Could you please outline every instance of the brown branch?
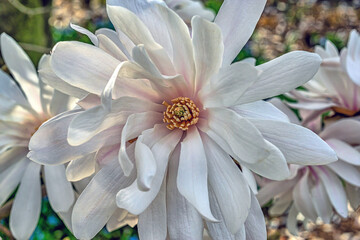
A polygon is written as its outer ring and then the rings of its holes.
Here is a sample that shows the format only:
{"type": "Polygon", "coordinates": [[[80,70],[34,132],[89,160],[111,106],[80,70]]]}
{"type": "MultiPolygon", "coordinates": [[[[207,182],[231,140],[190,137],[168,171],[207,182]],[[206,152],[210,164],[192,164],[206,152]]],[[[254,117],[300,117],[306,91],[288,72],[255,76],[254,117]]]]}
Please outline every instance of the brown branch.
{"type": "Polygon", "coordinates": [[[15,239],[12,234],[10,230],[6,227],[0,224],[0,232],[1,232],[7,236],[12,240],[15,239]]]}
{"type": "Polygon", "coordinates": [[[49,7],[43,7],[31,8],[27,7],[21,3],[17,0],[8,0],[9,3],[13,5],[16,9],[25,14],[30,15],[36,15],[43,14],[47,13],[51,11],[51,8],[49,7]]]}

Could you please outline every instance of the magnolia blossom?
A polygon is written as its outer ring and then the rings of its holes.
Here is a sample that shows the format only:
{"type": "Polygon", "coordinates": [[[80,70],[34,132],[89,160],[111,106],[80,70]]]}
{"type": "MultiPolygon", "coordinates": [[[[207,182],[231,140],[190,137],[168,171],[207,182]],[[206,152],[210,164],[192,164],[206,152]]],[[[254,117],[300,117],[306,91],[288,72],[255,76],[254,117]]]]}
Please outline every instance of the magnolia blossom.
{"type": "MultiPolygon", "coordinates": [[[[287,226],[290,232],[297,235],[297,222],[296,217],[300,213],[307,219],[315,222],[318,217],[327,224],[331,219],[335,212],[345,219],[348,215],[347,201],[349,201],[353,209],[357,209],[360,204],[360,172],[358,168],[360,165],[360,154],[354,146],[360,145],[360,137],[358,133],[360,130],[360,121],[349,119],[340,120],[324,128],[319,134],[335,151],[340,159],[336,162],[321,166],[305,166],[291,165],[292,173],[288,180],[278,182],[261,179],[259,182],[262,187],[259,191],[257,197],[261,205],[268,203],[270,199],[274,199],[273,203],[269,211],[270,216],[278,216],[283,214],[289,209],[287,222],[287,226]],[[345,188],[342,182],[345,181],[345,188]]],[[[296,115],[278,99],[273,101],[274,104],[285,112],[294,123],[300,124],[296,115]]]]}
{"type": "Polygon", "coordinates": [[[215,18],[215,16],[214,12],[209,9],[206,9],[201,1],[193,0],[164,0],[168,7],[175,11],[189,26],[191,24],[191,20],[193,16],[199,16],[211,21],[215,18]]]}
{"type": "MultiPolygon", "coordinates": [[[[40,214],[42,194],[40,173],[43,171],[46,190],[51,207],[60,214],[68,211],[73,204],[75,198],[72,186],[66,179],[64,165],[52,166],[45,166],[42,171],[42,165],[31,161],[27,158],[29,139],[43,122],[59,113],[68,109],[69,97],[44,85],[39,79],[35,69],[29,58],[17,43],[4,32],[1,36],[1,50],[3,58],[7,66],[15,80],[0,69],[0,140],[0,206],[4,204],[19,185],[10,214],[10,230],[16,239],[29,239],[37,224],[40,214]]],[[[48,57],[44,56],[39,64],[44,65],[48,57]]]]}
{"type": "Polygon", "coordinates": [[[304,118],[305,124],[327,111],[331,111],[332,115],[337,114],[348,116],[353,116],[360,111],[360,87],[356,84],[360,83],[359,65],[360,63],[360,38],[358,33],[354,29],[349,36],[348,48],[343,48],[340,54],[334,44],[329,41],[326,42],[325,49],[319,46],[315,47],[315,52],[321,56],[322,60],[321,66],[318,73],[315,75],[314,79],[305,84],[306,91],[303,90],[293,91],[290,95],[299,102],[289,105],[297,109],[310,110],[313,112],[304,118]]]}
{"type": "Polygon", "coordinates": [[[82,239],[92,238],[105,224],[120,222],[128,217],[138,216],[138,228],[141,239],[201,239],[205,226],[213,239],[266,239],[264,219],[251,190],[256,191],[256,185],[251,170],[270,179],[281,180],[290,175],[287,163],[302,164],[324,164],[337,160],[334,151],[314,133],[289,121],[286,115],[270,104],[261,100],[289,91],[311,79],[318,69],[321,61],[316,54],[304,52],[292,52],[258,67],[245,61],[231,64],[251,35],[265,5],[266,0],[246,1],[225,1],[214,23],[197,16],[192,19],[191,34],[185,22],[171,10],[162,4],[140,0],[108,1],[107,10],[116,32],[104,29],[94,35],[83,29],[77,28],[91,38],[95,46],[76,42],[60,42],[53,49],[50,61],[51,70],[58,78],[50,84],[62,91],[77,94],[88,93],[78,104],[82,108],[67,112],[44,123],[31,139],[29,157],[36,162],[47,164],[61,164],[71,161],[67,169],[72,169],[78,180],[88,175],[95,161],[103,166],[83,192],[74,206],[72,224],[75,236],[82,239]]]}

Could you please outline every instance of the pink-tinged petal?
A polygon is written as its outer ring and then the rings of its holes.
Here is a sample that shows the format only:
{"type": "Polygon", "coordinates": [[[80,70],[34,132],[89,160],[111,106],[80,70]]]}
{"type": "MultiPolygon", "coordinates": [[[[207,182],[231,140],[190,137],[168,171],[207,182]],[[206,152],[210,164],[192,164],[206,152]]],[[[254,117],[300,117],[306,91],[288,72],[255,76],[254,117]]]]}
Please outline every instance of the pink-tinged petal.
{"type": "Polygon", "coordinates": [[[69,41],[71,42],[59,42],[53,49],[50,64],[55,74],[65,82],[73,86],[94,94],[100,95],[117,66],[121,63],[116,59],[102,50],[94,46],[79,42],[69,41]]]}
{"type": "Polygon", "coordinates": [[[88,94],[82,98],[77,102],[77,105],[81,107],[82,109],[87,110],[94,107],[98,105],[101,105],[101,100],[100,96],[93,94],[90,93],[88,94]]]}
{"type": "Polygon", "coordinates": [[[116,158],[111,163],[103,167],[94,177],[78,199],[73,209],[72,218],[73,231],[75,236],[80,239],[91,239],[102,229],[113,214],[117,208],[116,205],[116,193],[120,190],[130,185],[130,184],[135,178],[135,171],[130,177],[125,177],[116,158]]]}
{"type": "Polygon", "coordinates": [[[269,120],[274,120],[278,121],[289,122],[289,118],[281,111],[270,103],[265,101],[258,101],[250,103],[246,104],[243,104],[232,107],[233,110],[243,117],[249,118],[269,120]]]}
{"type": "Polygon", "coordinates": [[[231,110],[223,108],[215,108],[209,110],[209,127],[216,133],[224,139],[226,139],[227,142],[236,156],[245,162],[251,163],[255,163],[263,160],[269,155],[269,151],[267,150],[267,146],[263,137],[257,128],[247,119],[242,117],[235,112],[231,110]]]}
{"type": "Polygon", "coordinates": [[[288,163],[303,165],[321,165],[333,162],[337,160],[336,154],[320,137],[310,130],[295,124],[288,123],[269,120],[255,120],[250,120],[260,131],[265,138],[279,148],[284,155],[288,163]]]}
{"type": "Polygon", "coordinates": [[[30,162],[27,167],[24,174],[19,188],[16,194],[15,198],[10,214],[10,229],[13,235],[17,239],[29,239],[36,227],[40,216],[41,204],[41,188],[40,175],[41,165],[31,162],[30,162]]]}
{"type": "Polygon", "coordinates": [[[1,187],[0,196],[0,206],[2,206],[11,195],[16,188],[20,182],[23,176],[24,172],[27,167],[29,163],[28,159],[24,159],[26,155],[23,155],[23,158],[19,160],[11,166],[0,173],[0,189],[1,187]]]}
{"type": "Polygon", "coordinates": [[[265,205],[267,203],[276,196],[282,193],[284,193],[294,188],[295,184],[297,183],[298,179],[293,179],[291,180],[287,180],[279,182],[275,181],[270,182],[260,189],[257,195],[257,199],[258,199],[261,206],[265,205]]]}
{"type": "Polygon", "coordinates": [[[225,106],[229,107],[230,106],[238,105],[238,101],[243,93],[257,80],[259,72],[255,67],[247,63],[238,62],[229,66],[221,68],[217,74],[211,78],[210,83],[205,86],[199,94],[205,108],[221,107],[225,106]]]}
{"type": "Polygon", "coordinates": [[[218,72],[221,66],[224,46],[222,42],[222,37],[220,28],[217,25],[197,16],[192,19],[192,26],[193,30],[192,35],[193,49],[194,53],[196,74],[195,77],[195,92],[196,92],[209,82],[210,78],[216,73],[218,72]]]}
{"type": "Polygon", "coordinates": [[[166,190],[166,185],[164,181],[161,188],[156,197],[150,205],[144,212],[139,215],[138,228],[139,234],[139,238],[144,239],[153,240],[166,239],[167,233],[167,221],[166,190]]]}
{"type": "Polygon", "coordinates": [[[67,180],[74,182],[79,181],[94,174],[96,169],[96,162],[95,153],[91,153],[91,154],[85,156],[74,160],[70,162],[66,168],[66,176],[67,180]]]}
{"type": "Polygon", "coordinates": [[[313,203],[317,214],[325,223],[330,223],[331,218],[333,214],[332,206],[323,184],[321,181],[318,181],[313,187],[311,190],[312,200],[313,203]]]}
{"type": "MultiPolygon", "coordinates": [[[[152,182],[152,186],[148,192],[141,191],[138,187],[137,181],[135,181],[127,188],[123,189],[117,194],[116,199],[118,207],[125,209],[134,215],[138,215],[145,211],[146,209],[156,197],[159,191],[163,181],[167,167],[168,160],[173,150],[174,150],[183,134],[181,130],[175,130],[170,132],[164,125],[159,125],[154,128],[143,133],[144,137],[148,142],[151,138],[152,145],[150,146],[155,158],[157,166],[157,170],[152,182]],[[161,134],[156,130],[165,128],[166,132],[161,134]]],[[[143,143],[146,143],[145,139],[143,143]]]]}
{"type": "Polygon", "coordinates": [[[242,103],[247,103],[272,97],[288,92],[302,85],[313,77],[318,70],[322,59],[317,54],[301,51],[293,51],[264,64],[257,66],[261,73],[257,81],[243,94],[239,100],[242,103]]]}
{"type": "Polygon", "coordinates": [[[251,205],[249,213],[247,218],[245,222],[246,236],[246,240],[263,240],[267,239],[266,225],[265,222],[264,215],[260,206],[254,194],[251,191],[251,205]]]}
{"type": "Polygon", "coordinates": [[[98,46],[99,44],[99,42],[97,36],[93,33],[86,29],[82,27],[72,23],[70,23],[70,27],[76,31],[85,35],[88,36],[88,37],[95,46],[98,46]]]}
{"type": "Polygon", "coordinates": [[[177,180],[177,186],[179,191],[199,212],[203,217],[210,221],[216,221],[210,210],[208,187],[208,177],[207,160],[203,143],[196,127],[191,127],[187,132],[185,139],[181,143],[181,148],[177,180]]]}
{"type": "Polygon", "coordinates": [[[343,141],[339,140],[335,138],[329,138],[331,139],[327,139],[326,141],[329,145],[336,153],[339,159],[340,159],[348,163],[356,166],[360,166],[360,153],[353,147],[349,144],[343,141]]]}
{"type": "Polygon", "coordinates": [[[71,96],[78,98],[82,98],[88,94],[85,90],[78,88],[68,83],[57,76],[54,72],[52,68],[50,63],[51,59],[50,55],[43,55],[40,62],[39,63],[38,70],[41,81],[52,87],[57,90],[71,96]]]}
{"type": "MultiPolygon", "coordinates": [[[[163,115],[158,112],[145,112],[133,114],[129,116],[123,129],[121,135],[121,146],[119,152],[119,158],[120,164],[125,174],[126,175],[130,173],[133,167],[133,165],[129,158],[127,154],[127,147],[126,143],[131,140],[136,138],[145,130],[152,128],[156,124],[161,122],[163,115]]],[[[140,167],[139,171],[144,168],[140,167]]]]}
{"type": "Polygon", "coordinates": [[[305,173],[301,178],[299,182],[295,185],[293,192],[293,194],[294,204],[299,211],[307,218],[311,219],[312,221],[316,221],[317,216],[315,208],[312,202],[312,197],[310,193],[310,188],[308,180],[309,176],[309,170],[307,169],[305,173]]]}
{"type": "Polygon", "coordinates": [[[209,185],[211,186],[219,204],[226,225],[232,234],[236,234],[240,229],[247,217],[251,203],[250,190],[247,182],[242,173],[228,154],[221,149],[218,145],[205,134],[203,134],[202,139],[208,164],[209,177],[209,185]]]}
{"type": "Polygon", "coordinates": [[[176,180],[177,176],[179,159],[180,155],[180,147],[178,146],[174,152],[169,160],[168,176],[167,181],[167,210],[168,228],[168,232],[170,239],[178,240],[195,238],[193,239],[202,239],[203,231],[203,221],[201,216],[198,212],[179,192],[177,188],[176,180]]]}
{"type": "Polygon", "coordinates": [[[45,184],[48,198],[51,206],[55,212],[67,212],[74,203],[75,199],[74,191],[71,183],[66,179],[65,170],[65,165],[58,165],[56,166],[44,166],[45,180],[45,184]]]}
{"type": "Polygon", "coordinates": [[[342,184],[342,183],[339,178],[335,174],[323,167],[321,169],[315,168],[314,169],[323,183],[331,203],[337,212],[341,216],[345,218],[348,216],[347,202],[346,193],[342,184]]]}
{"type": "Polygon", "coordinates": [[[40,96],[39,79],[36,70],[33,64],[28,56],[25,52],[16,42],[16,41],[5,33],[1,33],[1,50],[4,61],[11,73],[19,84],[27,97],[27,99],[31,105],[36,111],[40,112],[42,111],[41,106],[40,96]]]}
{"type": "Polygon", "coordinates": [[[339,160],[339,161],[326,165],[328,167],[339,176],[344,180],[352,185],[360,187],[360,171],[355,167],[349,164],[339,160]]]}
{"type": "Polygon", "coordinates": [[[220,27],[222,32],[225,49],[223,60],[223,66],[230,65],[235,58],[244,46],[251,36],[262,13],[266,4],[266,0],[254,0],[256,1],[238,0],[235,1],[231,0],[225,0],[221,7],[219,12],[215,19],[215,23],[220,27]]]}
{"type": "Polygon", "coordinates": [[[319,134],[321,138],[326,139],[334,138],[335,139],[341,140],[349,144],[360,144],[360,136],[358,133],[360,130],[360,121],[353,119],[345,119],[336,122],[328,126],[324,129],[324,131],[319,134]]]}

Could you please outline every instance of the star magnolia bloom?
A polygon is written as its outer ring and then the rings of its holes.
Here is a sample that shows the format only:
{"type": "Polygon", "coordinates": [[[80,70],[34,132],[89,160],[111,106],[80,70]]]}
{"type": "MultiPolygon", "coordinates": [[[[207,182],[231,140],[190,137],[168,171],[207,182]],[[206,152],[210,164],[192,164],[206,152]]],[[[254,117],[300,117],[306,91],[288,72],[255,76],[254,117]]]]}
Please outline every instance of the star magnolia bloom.
{"type": "MultiPolygon", "coordinates": [[[[336,162],[321,166],[305,166],[291,165],[292,175],[288,180],[282,181],[264,181],[263,179],[259,182],[262,186],[257,196],[261,205],[264,205],[274,198],[274,202],[269,211],[270,216],[278,216],[283,214],[290,208],[287,223],[287,227],[293,234],[297,234],[296,219],[298,213],[302,213],[306,219],[314,221],[314,223],[319,216],[325,223],[329,223],[334,213],[333,209],[342,217],[346,218],[348,216],[347,201],[349,200],[354,210],[360,205],[360,172],[357,167],[360,166],[360,154],[354,146],[360,145],[360,138],[358,134],[360,130],[360,122],[352,119],[340,120],[326,127],[319,134],[335,151],[340,159],[336,162]],[[345,188],[342,183],[341,178],[345,183],[345,188]]],[[[273,103],[285,112],[294,123],[300,124],[297,116],[278,99],[274,99],[273,103]]]]}
{"type": "MultiPolygon", "coordinates": [[[[301,164],[323,164],[337,160],[334,151],[313,132],[289,122],[287,116],[270,104],[261,100],[289,91],[311,79],[321,63],[317,55],[305,52],[293,52],[258,67],[245,62],[231,63],[251,35],[267,1],[225,1],[214,23],[195,16],[192,21],[192,35],[185,23],[172,11],[161,4],[130,0],[108,2],[108,14],[117,32],[116,38],[110,46],[125,50],[128,61],[123,61],[112,52],[102,47],[73,42],[61,42],[53,49],[51,60],[52,71],[64,82],[56,82],[59,89],[77,88],[89,94],[78,103],[83,108],[65,114],[60,118],[51,119],[40,128],[31,140],[29,157],[35,161],[47,164],[58,164],[72,161],[69,166],[85,155],[96,153],[95,161],[103,163],[103,167],[80,196],[73,210],[73,230],[78,238],[92,238],[112,217],[120,219],[119,215],[125,212],[139,216],[138,227],[140,238],[165,239],[168,234],[171,239],[201,239],[205,220],[210,235],[216,239],[231,239],[237,236],[248,239],[266,239],[263,217],[259,210],[253,215],[250,206],[258,203],[253,199],[247,181],[252,182],[251,187],[257,190],[250,170],[275,180],[286,179],[289,175],[287,162],[301,164]],[[241,166],[241,172],[234,160],[241,166]],[[68,129],[68,134],[64,133],[63,129],[68,129]]],[[[97,37],[88,33],[93,39],[97,37]]],[[[80,163],[86,166],[85,160],[80,163]]]]}
{"type": "Polygon", "coordinates": [[[359,67],[356,66],[360,64],[360,38],[358,33],[354,30],[353,30],[350,35],[348,47],[343,49],[340,54],[334,44],[329,41],[326,42],[325,49],[319,46],[315,47],[315,52],[321,56],[322,62],[320,69],[313,79],[304,85],[307,91],[301,90],[293,91],[290,95],[299,102],[289,105],[298,109],[310,110],[313,112],[306,117],[305,121],[307,122],[312,120],[326,111],[332,111],[332,114],[340,114],[348,116],[353,116],[359,112],[360,108],[360,87],[357,85],[360,81],[359,67]]]}
{"type": "MultiPolygon", "coordinates": [[[[1,36],[1,50],[3,58],[7,66],[21,88],[21,90],[14,80],[4,72],[0,70],[0,130],[0,206],[4,204],[19,185],[10,214],[10,230],[16,239],[29,239],[37,224],[40,214],[42,194],[40,171],[44,172],[44,180],[50,204],[56,212],[67,212],[73,204],[75,198],[71,183],[66,180],[64,165],[52,166],[45,166],[42,171],[42,165],[30,161],[26,156],[28,152],[28,144],[31,136],[43,122],[61,112],[67,110],[68,97],[45,86],[39,79],[32,63],[29,58],[17,43],[4,32],[1,36]]],[[[46,55],[39,64],[44,65],[46,61],[46,55]]]]}

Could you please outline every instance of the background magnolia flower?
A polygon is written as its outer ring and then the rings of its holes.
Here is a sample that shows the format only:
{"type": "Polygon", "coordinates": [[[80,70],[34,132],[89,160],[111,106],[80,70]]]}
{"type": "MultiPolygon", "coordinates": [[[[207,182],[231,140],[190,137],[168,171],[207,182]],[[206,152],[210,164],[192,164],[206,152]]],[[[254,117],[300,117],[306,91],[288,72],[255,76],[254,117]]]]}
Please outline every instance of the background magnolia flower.
{"type": "MultiPolygon", "coordinates": [[[[75,199],[72,185],[66,179],[64,165],[52,166],[45,166],[42,171],[42,165],[31,161],[27,158],[29,139],[43,122],[59,113],[68,109],[69,97],[44,85],[39,79],[32,63],[29,58],[16,42],[4,32],[1,36],[1,52],[5,62],[16,82],[8,75],[0,70],[0,139],[0,205],[3,205],[19,185],[10,214],[10,230],[16,239],[29,239],[37,224],[40,214],[42,194],[41,182],[44,181],[48,198],[52,209],[60,214],[69,211],[75,199]],[[41,181],[40,174],[43,171],[44,177],[41,181]]],[[[46,64],[46,56],[44,56],[39,64],[42,65],[46,64]]]]}
{"type": "Polygon", "coordinates": [[[247,181],[254,182],[250,170],[269,178],[279,180],[289,177],[287,162],[299,164],[323,164],[337,160],[335,154],[315,133],[289,122],[286,116],[270,104],[262,100],[291,90],[313,77],[321,62],[317,55],[304,52],[293,52],[258,67],[245,62],[231,63],[251,35],[260,16],[266,1],[225,1],[214,23],[199,17],[193,17],[191,36],[186,24],[170,9],[161,4],[139,0],[135,1],[108,1],[108,13],[118,35],[118,47],[124,51],[129,61],[122,61],[98,47],[74,42],[59,43],[53,50],[50,62],[52,70],[61,80],[57,82],[59,90],[69,86],[90,93],[78,103],[83,109],[68,112],[43,124],[31,140],[29,157],[35,161],[46,164],[59,164],[72,161],[68,166],[80,164],[86,170],[96,161],[102,163],[102,168],[94,177],[75,204],[72,217],[74,234],[79,238],[92,238],[112,217],[120,215],[118,207],[124,212],[139,216],[138,227],[140,238],[165,239],[168,234],[171,239],[195,238],[201,240],[205,221],[210,235],[216,239],[229,239],[246,234],[246,239],[266,239],[264,224],[254,225],[252,229],[247,226],[247,221],[263,223],[264,219],[259,211],[252,216],[251,205],[257,203],[253,198],[247,181]],[[241,166],[241,172],[234,160],[241,166]],[[68,129],[68,134],[64,133],[63,129],[68,129]],[[45,144],[39,140],[46,139],[45,144]]]}
{"type": "Polygon", "coordinates": [[[353,116],[359,112],[360,108],[360,87],[357,85],[360,81],[360,75],[357,76],[359,68],[356,64],[360,65],[359,55],[360,57],[360,36],[354,29],[349,36],[348,48],[343,48],[340,54],[334,44],[329,41],[326,41],[325,49],[319,46],[315,47],[315,52],[320,55],[322,59],[322,63],[320,68],[314,79],[305,84],[306,91],[302,90],[299,90],[291,92],[290,96],[299,102],[289,105],[297,109],[310,110],[313,112],[304,119],[305,124],[317,117],[326,111],[332,111],[332,114],[340,114],[348,116],[353,116]]]}
{"type": "MultiPolygon", "coordinates": [[[[278,182],[261,179],[259,182],[261,186],[257,196],[261,205],[264,205],[274,198],[272,205],[269,211],[270,216],[278,216],[283,214],[289,209],[288,213],[287,226],[291,233],[297,234],[297,217],[298,213],[303,214],[307,220],[315,221],[319,216],[325,223],[329,223],[334,213],[333,209],[342,217],[346,218],[348,214],[347,204],[349,199],[352,209],[357,209],[360,204],[360,193],[358,189],[360,186],[360,173],[358,169],[360,165],[360,154],[354,146],[360,145],[360,137],[358,133],[360,130],[360,121],[349,119],[340,120],[324,128],[319,134],[335,151],[340,159],[336,162],[321,166],[305,166],[291,165],[292,173],[291,177],[287,180],[278,182]],[[342,182],[342,180],[345,184],[345,188],[342,182]]],[[[279,108],[285,112],[294,123],[300,124],[297,116],[278,99],[271,101],[279,108]]]]}

